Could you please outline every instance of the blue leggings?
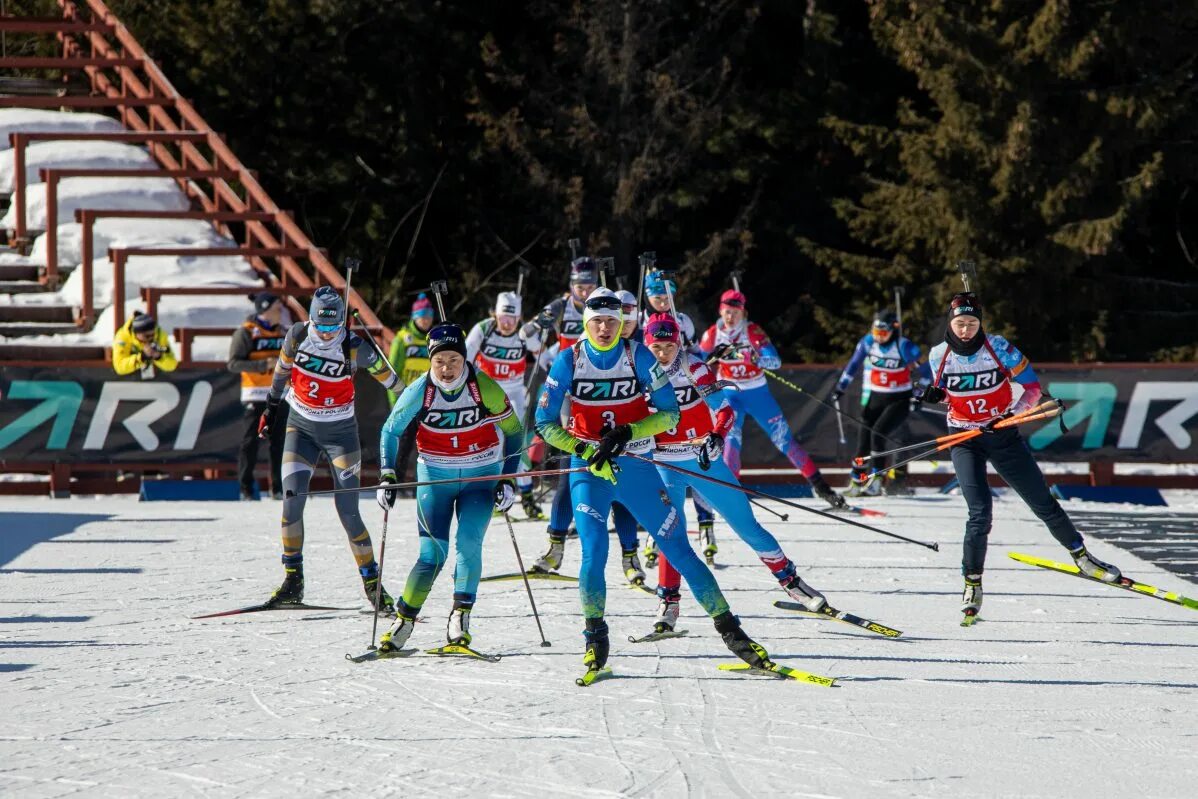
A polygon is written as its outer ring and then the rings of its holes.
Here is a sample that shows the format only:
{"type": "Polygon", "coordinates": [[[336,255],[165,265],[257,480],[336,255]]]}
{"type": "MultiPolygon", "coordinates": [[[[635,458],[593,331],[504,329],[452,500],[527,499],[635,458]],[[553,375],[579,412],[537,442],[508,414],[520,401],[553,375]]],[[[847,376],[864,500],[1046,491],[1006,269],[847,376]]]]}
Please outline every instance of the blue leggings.
{"type": "MultiPolygon", "coordinates": [[[[570,474],[559,475],[557,488],[551,508],[548,526],[548,530],[551,535],[557,533],[564,536],[568,529],[572,516],[570,496],[570,474]]],[[[568,457],[564,455],[557,462],[556,468],[567,468],[569,461],[568,457]]]]}
{"type": "MultiPolygon", "coordinates": [[[[494,481],[420,486],[417,492],[417,508],[420,544],[419,557],[409,574],[398,609],[405,616],[416,617],[448,557],[450,524],[456,514],[457,521],[454,601],[468,606],[474,603],[482,569],[482,545],[494,502],[494,481]]],[[[485,475],[499,475],[503,469],[500,463],[461,469],[426,464],[419,460],[417,467],[418,480],[422,481],[485,475]]]]}
{"type": "MultiPolygon", "coordinates": [[[[695,459],[686,461],[669,461],[670,465],[694,472],[694,476],[680,473],[661,466],[657,469],[674,505],[681,508],[688,487],[692,489],[696,499],[702,498],[724,517],[737,535],[750,546],[777,579],[786,580],[795,573],[794,565],[782,550],[776,538],[757,521],[745,493],[702,479],[703,474],[716,479],[734,483],[738,482],[727,465],[719,461],[714,461],[707,472],[702,472],[695,459]]],[[[679,584],[676,578],[659,581],[659,588],[676,590],[679,584]]],[[[659,574],[670,575],[677,573],[667,567],[661,570],[659,574]]]]}
{"type": "Polygon", "coordinates": [[[741,465],[740,453],[743,436],[743,427],[746,416],[751,416],[768,435],[774,445],[806,479],[817,473],[816,466],[807,453],[801,448],[790,429],[784,414],[765,384],[756,388],[744,390],[725,389],[721,394],[735,412],[735,422],[726,439],[724,451],[724,460],[734,474],[739,476],[741,465]]]}
{"type": "MultiPolygon", "coordinates": [[[[604,571],[608,557],[609,541],[607,522],[613,500],[624,505],[657,542],[660,550],[682,575],[700,605],[712,618],[728,611],[729,607],[714,577],[690,546],[680,507],[669,501],[665,487],[652,463],[624,456],[617,459],[618,471],[616,486],[585,471],[570,474],[570,485],[574,516],[582,547],[579,585],[584,617],[588,619],[601,619],[605,613],[606,585],[604,571]]],[[[572,467],[585,467],[585,461],[573,456],[572,467]]]]}
{"type": "MultiPolygon", "coordinates": [[[[637,529],[637,520],[627,508],[618,502],[612,502],[612,520],[623,551],[633,551],[638,547],[637,529]]],[[[676,506],[682,508],[681,503],[676,506]]]]}

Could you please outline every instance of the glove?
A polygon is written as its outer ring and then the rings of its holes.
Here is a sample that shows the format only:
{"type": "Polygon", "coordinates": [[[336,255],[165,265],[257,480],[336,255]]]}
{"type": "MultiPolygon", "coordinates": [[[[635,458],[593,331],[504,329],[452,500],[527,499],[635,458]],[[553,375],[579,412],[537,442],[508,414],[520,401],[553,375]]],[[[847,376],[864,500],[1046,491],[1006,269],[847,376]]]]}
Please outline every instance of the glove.
{"type": "Polygon", "coordinates": [[[606,460],[601,463],[591,465],[592,460],[597,456],[598,450],[592,445],[586,444],[579,442],[575,449],[575,454],[587,462],[589,472],[593,475],[611,482],[613,485],[617,482],[614,469],[610,460],[606,460]]]}
{"type": "MultiPolygon", "coordinates": [[[[376,499],[381,508],[385,510],[390,510],[396,503],[398,491],[393,488],[380,488],[376,490],[376,499]]],[[[381,472],[380,479],[380,483],[385,484],[397,484],[397,478],[396,473],[390,469],[386,469],[381,472]]]]}
{"type": "Polygon", "coordinates": [[[711,432],[700,447],[696,457],[699,467],[704,471],[709,471],[712,460],[717,460],[721,457],[724,447],[724,440],[722,436],[715,432],[711,432]]]}
{"type": "Polygon", "coordinates": [[[833,404],[837,403],[843,394],[843,390],[838,386],[833,388],[829,395],[829,401],[833,404]]]}
{"type": "Polygon", "coordinates": [[[258,427],[258,438],[263,439],[268,438],[274,425],[277,416],[279,401],[268,401],[266,407],[259,420],[258,427]]]}
{"type": "Polygon", "coordinates": [[[944,401],[946,394],[944,390],[938,386],[933,385],[929,385],[923,391],[919,398],[921,402],[936,404],[944,401]]]}
{"type": "Polygon", "coordinates": [[[603,435],[599,445],[592,457],[588,459],[588,465],[595,466],[605,462],[609,463],[623,453],[625,447],[632,437],[632,429],[630,425],[624,424],[616,426],[603,435]]]}
{"type": "Polygon", "coordinates": [[[516,501],[518,495],[512,480],[508,479],[498,481],[494,490],[494,504],[495,510],[503,513],[510,509],[516,501]]]}
{"type": "Polygon", "coordinates": [[[996,427],[998,423],[1014,415],[1013,412],[1009,411],[991,419],[981,428],[984,434],[992,434],[1000,431],[996,427]]]}

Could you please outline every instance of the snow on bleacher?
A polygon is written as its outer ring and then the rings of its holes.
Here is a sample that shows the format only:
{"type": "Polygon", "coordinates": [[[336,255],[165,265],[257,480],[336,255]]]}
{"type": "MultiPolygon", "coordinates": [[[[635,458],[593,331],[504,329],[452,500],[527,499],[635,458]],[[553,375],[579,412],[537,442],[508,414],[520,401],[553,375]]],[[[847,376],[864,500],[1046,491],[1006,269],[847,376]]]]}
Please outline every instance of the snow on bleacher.
{"type": "MultiPolygon", "coordinates": [[[[192,205],[171,178],[112,178],[68,178],[59,181],[57,243],[59,267],[68,275],[58,292],[0,294],[0,320],[7,304],[82,305],[82,225],[73,221],[75,209],[188,210],[192,205]]],[[[54,335],[0,337],[0,341],[12,344],[110,344],[116,322],[112,305],[113,271],[107,256],[108,248],[205,248],[238,246],[206,221],[102,218],[93,225],[93,299],[98,320],[91,330],[54,335]]],[[[144,307],[140,297],[141,287],[245,286],[247,295],[263,285],[246,259],[235,257],[131,257],[126,264],[125,315],[144,307]]],[[[31,144],[28,148],[27,175],[38,181],[37,169],[91,167],[140,169],[156,165],[144,149],[116,143],[59,141],[31,144]]],[[[9,131],[120,131],[121,125],[102,115],[22,109],[0,109],[0,194],[13,172],[13,158],[7,150],[9,131]]],[[[157,312],[160,324],[168,333],[177,327],[226,327],[238,325],[252,309],[243,296],[167,296],[160,301],[157,312]]],[[[26,189],[26,218],[29,231],[43,231],[46,223],[45,185],[31,182],[26,189]]],[[[0,252],[0,262],[13,265],[45,264],[45,237],[38,235],[28,256],[0,252]]],[[[193,347],[193,358],[224,360],[228,340],[199,338],[193,347]]],[[[10,205],[0,228],[15,229],[15,209],[10,205]]]]}

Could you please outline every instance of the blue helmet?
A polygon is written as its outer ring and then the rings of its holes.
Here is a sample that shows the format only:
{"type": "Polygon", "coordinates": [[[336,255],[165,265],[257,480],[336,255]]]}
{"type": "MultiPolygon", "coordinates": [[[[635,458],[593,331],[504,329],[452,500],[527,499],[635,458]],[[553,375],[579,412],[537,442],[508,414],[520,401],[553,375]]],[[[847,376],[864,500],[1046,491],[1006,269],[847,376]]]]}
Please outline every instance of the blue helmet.
{"type": "Polygon", "coordinates": [[[677,295],[677,285],[673,277],[660,270],[654,270],[646,274],[645,281],[645,291],[648,296],[667,296],[667,287],[670,295],[677,295]]]}

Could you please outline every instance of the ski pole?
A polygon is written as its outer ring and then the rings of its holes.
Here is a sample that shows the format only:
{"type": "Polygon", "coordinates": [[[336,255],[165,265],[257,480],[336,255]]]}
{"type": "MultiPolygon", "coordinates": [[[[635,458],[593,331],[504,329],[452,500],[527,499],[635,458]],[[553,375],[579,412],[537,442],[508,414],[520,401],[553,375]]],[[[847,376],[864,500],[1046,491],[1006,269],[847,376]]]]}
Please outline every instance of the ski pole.
{"type": "Polygon", "coordinates": [[[389,360],[383,352],[366,325],[361,318],[359,311],[355,309],[352,316],[359,324],[368,341],[376,353],[386,366],[397,382],[398,391],[402,392],[402,380],[392,366],[389,360]]]}
{"type": "Polygon", "coordinates": [[[834,403],[835,409],[837,414],[836,418],[838,429],[839,444],[843,445],[847,444],[844,430],[844,426],[842,416],[842,412],[840,408],[839,398],[837,398],[834,403]]]}
{"type": "Polygon", "coordinates": [[[938,542],[927,543],[869,525],[806,506],[732,482],[725,481],[699,472],[694,472],[665,461],[656,461],[644,456],[632,453],[623,453],[628,457],[636,459],[683,474],[704,480],[753,496],[773,501],[836,521],[930,549],[939,552],[938,542]]]}
{"type": "Polygon", "coordinates": [[[345,279],[344,304],[346,315],[344,327],[347,333],[349,326],[349,303],[351,291],[351,284],[353,272],[360,267],[360,260],[354,257],[345,257],[344,264],[346,275],[345,279]]]}
{"type": "Polygon", "coordinates": [[[551,643],[545,637],[526,572],[514,533],[514,529],[509,514],[504,510],[503,515],[509,531],[510,538],[514,548],[519,568],[526,590],[541,639],[541,647],[550,647],[551,643]]]}
{"type": "Polygon", "coordinates": [[[295,496],[311,496],[334,495],[344,493],[375,491],[382,488],[390,489],[411,488],[461,483],[496,481],[507,478],[553,476],[578,472],[587,471],[587,467],[520,472],[509,475],[484,475],[427,481],[415,481],[403,483],[383,483],[355,488],[340,488],[300,493],[295,496]]]}
{"type": "MultiPolygon", "coordinates": [[[[885,471],[897,468],[977,437],[984,434],[983,428],[976,428],[935,439],[940,442],[936,447],[880,470],[875,470],[866,476],[867,479],[885,471]]],[[[994,425],[994,429],[1004,429],[1017,426],[1028,422],[1051,418],[1060,414],[1062,409],[1059,401],[1053,400],[1034,407],[1023,413],[1001,420],[994,425]]]]}
{"type": "Polygon", "coordinates": [[[385,559],[385,547],[387,535],[389,516],[389,508],[385,508],[384,511],[380,547],[378,571],[374,602],[374,616],[370,641],[368,649],[373,651],[377,648],[375,644],[378,619],[381,608],[381,596],[383,588],[382,576],[385,559]]]}
{"type": "Polygon", "coordinates": [[[836,412],[839,417],[846,418],[886,440],[898,444],[896,440],[878,431],[858,417],[840,410],[835,406],[826,401],[816,397],[799,386],[768,369],[762,369],[763,373],[769,377],[809,399],[818,403],[836,412]]]}
{"type": "Polygon", "coordinates": [[[790,515],[776,511],[753,497],[749,497],[749,502],[753,505],[770,513],[778,517],[782,521],[788,521],[790,515]]]}

